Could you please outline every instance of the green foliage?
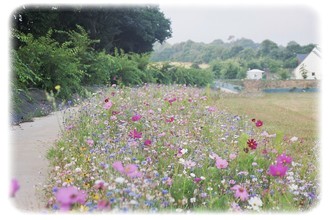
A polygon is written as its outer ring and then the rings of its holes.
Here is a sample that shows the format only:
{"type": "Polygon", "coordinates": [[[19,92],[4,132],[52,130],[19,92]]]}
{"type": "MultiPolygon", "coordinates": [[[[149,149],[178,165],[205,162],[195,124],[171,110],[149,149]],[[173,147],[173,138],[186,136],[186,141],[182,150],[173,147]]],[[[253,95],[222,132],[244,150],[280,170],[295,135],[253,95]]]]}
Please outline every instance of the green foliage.
{"type": "MultiPolygon", "coordinates": [[[[52,38],[53,31],[51,29],[46,36],[43,36],[36,39],[30,34],[26,34],[15,32],[15,37],[24,43],[24,46],[21,46],[17,52],[19,60],[27,66],[29,67],[30,71],[36,74],[39,80],[35,84],[36,87],[49,91],[54,90],[55,85],[61,85],[62,89],[60,96],[63,97],[67,97],[76,92],[81,92],[81,86],[80,82],[85,73],[81,68],[80,61],[76,54],[80,47],[73,44],[74,39],[71,41],[65,42],[61,44],[52,38]]],[[[30,87],[29,83],[25,83],[25,86],[30,87]]]]}
{"type": "MultiPolygon", "coordinates": [[[[170,27],[171,23],[160,10],[158,6],[148,5],[137,7],[109,7],[99,6],[95,7],[75,6],[71,7],[57,6],[38,6],[30,5],[14,12],[12,18],[13,27],[21,32],[26,34],[30,33],[37,38],[45,35],[49,29],[55,29],[69,32],[75,28],[77,24],[84,28],[88,32],[91,39],[99,39],[100,42],[91,46],[98,51],[104,50],[108,53],[112,53],[116,47],[121,48],[128,52],[144,53],[152,50],[152,45],[156,42],[163,42],[170,37],[172,32],[170,27]]],[[[62,36],[56,36],[56,40],[61,41],[62,36]]],[[[17,42],[18,47],[21,44],[17,42]]]]}
{"type": "Polygon", "coordinates": [[[156,79],[156,82],[162,84],[183,84],[197,86],[201,87],[210,84],[214,80],[214,76],[212,72],[210,70],[204,69],[189,68],[179,67],[174,66],[168,63],[164,63],[159,66],[155,66],[155,65],[149,67],[149,69],[152,73],[153,74],[153,78],[156,79]]]}
{"type": "Polygon", "coordinates": [[[231,60],[220,61],[216,61],[212,62],[211,67],[214,74],[216,78],[224,79],[228,79],[245,78],[246,70],[248,70],[240,65],[240,64],[237,60],[229,59],[231,60]]]}
{"type": "Polygon", "coordinates": [[[308,78],[307,77],[308,70],[307,72],[305,65],[306,64],[302,64],[299,69],[299,72],[303,78],[304,79],[308,78]]]}

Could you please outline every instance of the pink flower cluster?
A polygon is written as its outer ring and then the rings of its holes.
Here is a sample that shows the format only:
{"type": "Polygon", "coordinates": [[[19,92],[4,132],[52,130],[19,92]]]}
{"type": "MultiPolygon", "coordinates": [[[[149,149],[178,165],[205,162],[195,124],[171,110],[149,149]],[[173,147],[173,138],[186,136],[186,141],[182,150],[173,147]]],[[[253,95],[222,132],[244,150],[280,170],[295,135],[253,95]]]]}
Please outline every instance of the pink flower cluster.
{"type": "Polygon", "coordinates": [[[286,155],[287,154],[282,154],[278,156],[276,160],[276,164],[269,167],[269,174],[273,176],[277,176],[281,177],[285,176],[286,173],[288,169],[288,167],[284,165],[290,164],[292,163],[292,159],[291,157],[286,155]]]}

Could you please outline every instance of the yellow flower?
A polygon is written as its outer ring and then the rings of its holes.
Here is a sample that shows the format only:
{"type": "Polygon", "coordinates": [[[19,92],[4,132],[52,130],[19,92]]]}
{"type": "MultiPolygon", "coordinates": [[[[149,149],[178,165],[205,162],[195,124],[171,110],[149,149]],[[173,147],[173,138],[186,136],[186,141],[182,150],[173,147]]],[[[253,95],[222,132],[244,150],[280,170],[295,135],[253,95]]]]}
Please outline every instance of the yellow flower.
{"type": "Polygon", "coordinates": [[[61,87],[60,85],[56,85],[55,88],[58,92],[59,91],[61,87]]]}
{"type": "Polygon", "coordinates": [[[65,181],[65,182],[70,183],[72,183],[73,179],[71,178],[67,178],[65,181]]]}
{"type": "Polygon", "coordinates": [[[94,200],[99,200],[100,198],[98,194],[94,194],[93,197],[94,200]]]}

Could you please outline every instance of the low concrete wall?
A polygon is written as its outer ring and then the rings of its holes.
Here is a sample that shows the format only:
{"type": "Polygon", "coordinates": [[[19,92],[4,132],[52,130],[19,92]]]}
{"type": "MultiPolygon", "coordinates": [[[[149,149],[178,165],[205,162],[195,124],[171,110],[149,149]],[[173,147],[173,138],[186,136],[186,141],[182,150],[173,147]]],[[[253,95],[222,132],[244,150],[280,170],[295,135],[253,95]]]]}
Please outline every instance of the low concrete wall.
{"type": "Polygon", "coordinates": [[[244,80],[243,83],[244,91],[249,92],[253,92],[262,91],[263,89],[274,88],[319,88],[320,84],[320,80],[244,80]]]}

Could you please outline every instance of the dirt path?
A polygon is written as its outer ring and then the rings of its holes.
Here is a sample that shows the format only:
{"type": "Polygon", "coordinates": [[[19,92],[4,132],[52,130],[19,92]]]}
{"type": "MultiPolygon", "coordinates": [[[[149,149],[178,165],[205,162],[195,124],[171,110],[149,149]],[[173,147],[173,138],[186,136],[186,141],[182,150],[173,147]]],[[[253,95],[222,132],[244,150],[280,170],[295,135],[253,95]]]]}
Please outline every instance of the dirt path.
{"type": "Polygon", "coordinates": [[[10,130],[11,138],[11,177],[17,179],[20,185],[20,189],[17,193],[15,198],[13,199],[15,207],[22,211],[29,211],[38,212],[44,209],[46,203],[39,188],[45,183],[48,170],[48,163],[46,156],[47,151],[54,143],[60,134],[60,124],[63,120],[63,114],[60,112],[55,112],[45,117],[39,118],[35,118],[33,122],[29,122],[23,123],[19,126],[12,126],[10,130]]]}

